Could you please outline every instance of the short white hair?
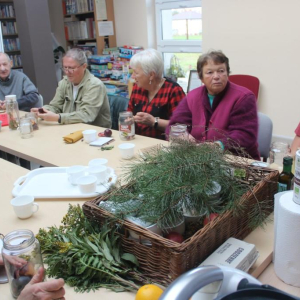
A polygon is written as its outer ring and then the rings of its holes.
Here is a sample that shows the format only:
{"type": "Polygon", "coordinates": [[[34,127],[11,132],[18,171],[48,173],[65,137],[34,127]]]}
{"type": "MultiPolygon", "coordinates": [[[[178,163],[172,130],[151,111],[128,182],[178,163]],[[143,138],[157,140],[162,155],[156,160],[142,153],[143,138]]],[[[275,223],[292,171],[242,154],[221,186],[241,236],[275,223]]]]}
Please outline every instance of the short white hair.
{"type": "Polygon", "coordinates": [[[86,55],[84,51],[78,48],[73,48],[69,50],[68,50],[64,57],[68,57],[73,59],[77,61],[80,65],[87,63],[87,59],[86,55]]]}
{"type": "Polygon", "coordinates": [[[159,78],[163,78],[164,65],[161,53],[158,51],[154,49],[147,49],[137,53],[132,57],[130,61],[130,65],[132,68],[141,67],[141,68],[146,75],[150,75],[150,71],[155,73],[155,77],[159,78]]]}
{"type": "Polygon", "coordinates": [[[6,57],[9,63],[11,60],[8,54],[4,52],[0,52],[0,56],[1,55],[7,56],[6,57]]]}

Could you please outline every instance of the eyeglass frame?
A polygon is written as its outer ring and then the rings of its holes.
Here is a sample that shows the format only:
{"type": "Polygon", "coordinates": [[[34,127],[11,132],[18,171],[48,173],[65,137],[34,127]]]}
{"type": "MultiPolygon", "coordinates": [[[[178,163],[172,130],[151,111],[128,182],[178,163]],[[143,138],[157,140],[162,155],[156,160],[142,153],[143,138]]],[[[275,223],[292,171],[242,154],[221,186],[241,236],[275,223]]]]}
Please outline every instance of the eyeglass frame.
{"type": "Polygon", "coordinates": [[[82,64],[74,68],[66,67],[61,67],[60,69],[65,73],[67,72],[72,74],[79,68],[83,65],[85,64],[83,62],[82,64]]]}

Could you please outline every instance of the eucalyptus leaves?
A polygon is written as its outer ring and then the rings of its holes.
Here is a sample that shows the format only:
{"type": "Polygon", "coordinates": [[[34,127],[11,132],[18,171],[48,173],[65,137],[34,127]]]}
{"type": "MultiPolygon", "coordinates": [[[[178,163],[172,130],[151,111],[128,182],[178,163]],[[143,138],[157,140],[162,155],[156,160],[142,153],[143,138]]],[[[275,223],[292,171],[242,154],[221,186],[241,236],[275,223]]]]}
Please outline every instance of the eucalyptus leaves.
{"type": "Polygon", "coordinates": [[[128,253],[122,253],[120,246],[119,236],[115,234],[117,229],[116,227],[110,227],[106,224],[100,228],[98,224],[92,224],[84,215],[80,207],[70,205],[68,212],[62,221],[63,225],[58,228],[53,226],[48,230],[40,229],[37,237],[41,245],[42,252],[45,257],[44,262],[48,265],[47,274],[51,277],[62,277],[70,286],[74,286],[76,290],[82,292],[96,289],[103,287],[119,292],[127,290],[131,291],[139,288],[132,280],[144,282],[145,280],[135,268],[138,264],[136,257],[128,253]]]}

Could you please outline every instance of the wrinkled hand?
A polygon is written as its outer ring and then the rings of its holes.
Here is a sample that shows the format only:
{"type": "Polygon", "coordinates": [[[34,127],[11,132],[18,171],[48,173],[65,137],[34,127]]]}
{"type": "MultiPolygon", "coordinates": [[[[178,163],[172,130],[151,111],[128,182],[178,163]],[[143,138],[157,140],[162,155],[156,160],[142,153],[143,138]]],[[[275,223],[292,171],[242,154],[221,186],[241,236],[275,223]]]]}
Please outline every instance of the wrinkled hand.
{"type": "Polygon", "coordinates": [[[149,126],[151,126],[152,127],[155,121],[155,118],[150,114],[142,112],[138,112],[134,117],[134,121],[137,123],[143,124],[149,126]]]}
{"type": "MultiPolygon", "coordinates": [[[[20,268],[26,265],[27,263],[28,262],[24,259],[17,256],[12,256],[4,254],[3,255],[8,262],[15,267],[19,269],[20,268]]],[[[0,265],[3,264],[3,260],[4,259],[0,258],[0,265]]]]}
{"type": "Polygon", "coordinates": [[[0,110],[6,110],[5,101],[1,100],[0,101],[0,110]]]}
{"type": "Polygon", "coordinates": [[[59,117],[59,115],[48,110],[47,111],[44,107],[43,110],[46,112],[44,113],[39,113],[39,108],[32,108],[31,111],[32,112],[36,113],[38,117],[46,121],[58,121],[59,117]]]}
{"type": "Polygon", "coordinates": [[[49,300],[58,299],[63,300],[65,299],[64,281],[63,279],[57,279],[46,282],[42,282],[44,275],[44,269],[41,267],[38,272],[26,286],[25,286],[17,300],[49,300]]]}

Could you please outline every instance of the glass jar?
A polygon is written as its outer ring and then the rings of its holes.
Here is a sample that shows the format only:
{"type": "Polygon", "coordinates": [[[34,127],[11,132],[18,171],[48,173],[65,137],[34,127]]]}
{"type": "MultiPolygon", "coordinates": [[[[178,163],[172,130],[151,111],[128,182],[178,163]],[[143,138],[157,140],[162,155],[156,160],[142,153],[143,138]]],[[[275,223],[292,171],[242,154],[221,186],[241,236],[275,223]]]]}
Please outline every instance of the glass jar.
{"type": "Polygon", "coordinates": [[[41,257],[40,245],[38,241],[34,236],[33,232],[29,230],[18,230],[8,233],[3,239],[3,243],[2,254],[7,275],[9,282],[12,295],[15,299],[19,296],[25,285],[29,283],[32,278],[37,272],[40,267],[43,267],[42,256],[41,257]]]}
{"type": "Polygon", "coordinates": [[[25,139],[29,138],[33,136],[33,128],[31,120],[31,118],[21,118],[20,120],[20,124],[19,126],[21,137],[25,139]]]}
{"type": "Polygon", "coordinates": [[[25,118],[29,118],[31,122],[32,126],[32,127],[34,131],[39,129],[38,124],[38,120],[37,113],[31,112],[25,114],[25,118]]]}
{"type": "Polygon", "coordinates": [[[183,124],[174,124],[176,125],[171,125],[169,135],[169,141],[171,144],[174,143],[179,139],[188,139],[188,136],[189,134],[187,130],[187,125],[183,124]]]}
{"type": "Polygon", "coordinates": [[[135,125],[132,112],[129,111],[119,112],[119,135],[121,140],[130,140],[134,139],[135,133],[135,125]]]}
{"type": "Polygon", "coordinates": [[[16,99],[16,95],[6,95],[5,98],[6,111],[8,116],[9,129],[11,130],[15,130],[18,128],[19,120],[20,120],[19,115],[19,110],[18,103],[16,99]]]}
{"type": "Polygon", "coordinates": [[[271,144],[270,155],[270,164],[272,168],[277,168],[281,170],[282,170],[283,166],[283,159],[284,157],[289,155],[289,146],[287,143],[279,142],[274,142],[271,144]]]}

